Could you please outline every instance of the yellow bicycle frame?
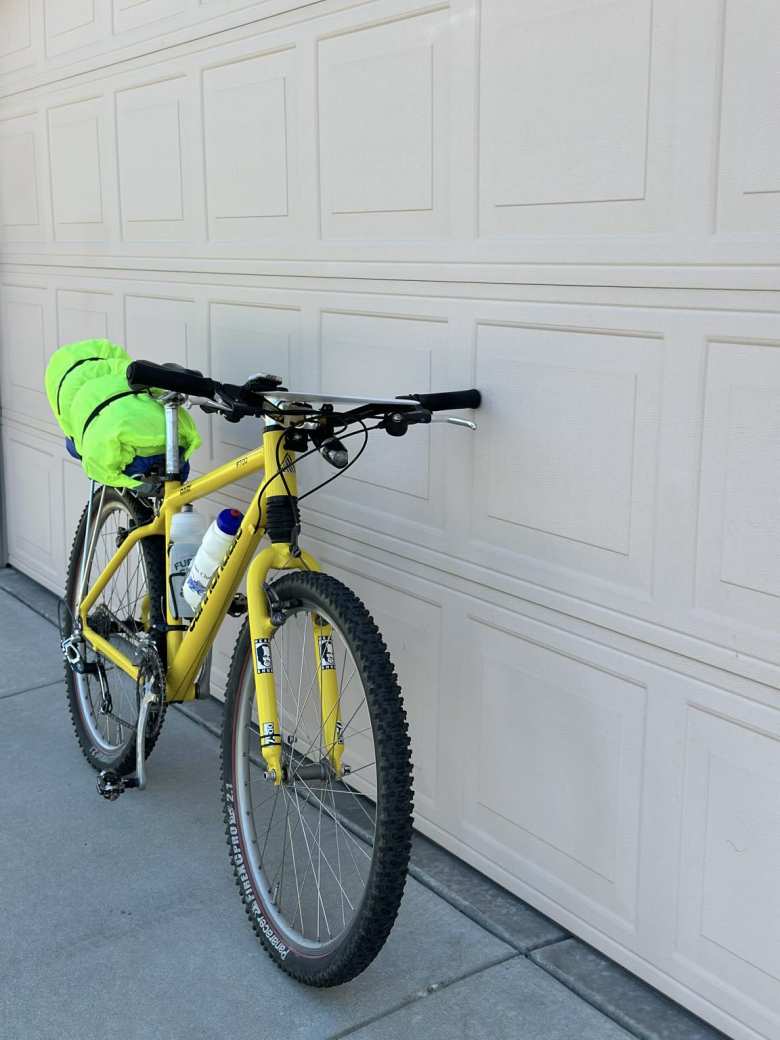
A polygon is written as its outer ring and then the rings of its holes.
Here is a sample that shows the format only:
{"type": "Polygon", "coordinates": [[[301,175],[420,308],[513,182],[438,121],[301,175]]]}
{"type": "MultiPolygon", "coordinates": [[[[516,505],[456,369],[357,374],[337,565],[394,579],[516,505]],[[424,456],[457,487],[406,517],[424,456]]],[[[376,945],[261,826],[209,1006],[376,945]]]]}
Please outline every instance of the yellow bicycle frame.
{"type": "MultiPolygon", "coordinates": [[[[150,523],[131,530],[81,602],[79,609],[83,638],[96,651],[137,681],[139,669],[130,659],[88,625],[89,611],[131,550],[143,538],[164,535],[166,548],[166,643],[167,657],[166,702],[185,701],[195,698],[195,680],[242,579],[247,572],[247,599],[261,751],[276,784],[282,783],[282,751],[274,674],[268,646],[270,668],[258,666],[258,647],[270,640],[275,631],[264,586],[269,570],[300,569],[320,571],[319,563],[308,553],[286,543],[272,543],[253,558],[267,527],[267,499],[276,496],[297,496],[295,453],[285,448],[282,456],[284,469],[259,486],[248,507],[230,550],[216,571],[189,626],[183,632],[180,620],[171,614],[169,548],[172,517],[187,504],[207,496],[252,473],[265,471],[267,459],[276,467],[280,441],[286,431],[276,426],[265,431],[262,446],[186,483],[167,480],[159,513],[150,523]]],[[[314,634],[324,742],[335,773],[341,775],[342,744],[338,681],[335,670],[323,665],[332,631],[323,618],[314,618],[314,634]]]]}

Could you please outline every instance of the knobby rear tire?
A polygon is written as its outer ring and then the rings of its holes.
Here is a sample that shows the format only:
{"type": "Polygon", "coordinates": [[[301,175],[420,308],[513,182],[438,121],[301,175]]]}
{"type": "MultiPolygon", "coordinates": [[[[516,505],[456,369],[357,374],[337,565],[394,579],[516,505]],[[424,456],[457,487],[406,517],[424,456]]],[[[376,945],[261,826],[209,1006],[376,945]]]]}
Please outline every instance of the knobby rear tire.
{"type": "MultiPolygon", "coordinates": [[[[83,710],[73,671],[66,661],[65,666],[66,695],[69,711],[79,746],[88,763],[96,770],[110,769],[123,776],[133,773],[136,766],[136,741],[134,735],[113,754],[102,753],[93,740],[83,714],[83,710]]],[[[164,538],[155,536],[141,540],[139,544],[146,573],[146,579],[153,617],[161,619],[165,592],[165,571],[164,538]]],[[[78,524],[69,559],[65,593],[65,602],[68,608],[63,619],[63,636],[71,635],[73,618],[77,613],[76,595],[80,578],[80,566],[86,532],[88,506],[85,506],[78,524]]],[[[129,492],[122,493],[117,489],[106,486],[103,501],[104,508],[113,505],[124,510],[130,522],[138,526],[151,520],[151,512],[147,505],[129,492]]],[[[159,736],[165,710],[164,706],[156,725],[147,727],[145,755],[149,756],[159,736]]],[[[93,501],[93,524],[100,500],[102,488],[97,488],[93,501]]],[[[164,645],[160,649],[164,655],[164,645]]]]}

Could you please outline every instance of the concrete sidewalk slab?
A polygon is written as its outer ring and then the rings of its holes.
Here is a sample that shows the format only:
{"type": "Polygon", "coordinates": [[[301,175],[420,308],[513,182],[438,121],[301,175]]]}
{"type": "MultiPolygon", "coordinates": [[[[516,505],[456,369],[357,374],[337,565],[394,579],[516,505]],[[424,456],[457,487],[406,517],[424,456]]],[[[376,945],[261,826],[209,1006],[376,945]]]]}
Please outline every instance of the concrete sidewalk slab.
{"type": "Polygon", "coordinates": [[[566,939],[569,935],[561,927],[440,846],[418,833],[414,834],[412,854],[412,866],[418,879],[457,908],[520,952],[527,953],[533,949],[566,939]]]}
{"type": "Polygon", "coordinates": [[[571,992],[525,958],[518,957],[465,979],[349,1034],[350,1040],[397,1040],[401,1037],[423,1037],[427,1040],[628,1040],[629,1034],[585,1003],[573,1000],[571,992]]]}
{"type": "Polygon", "coordinates": [[[0,651],[2,655],[2,667],[0,671],[0,698],[62,678],[63,666],[58,637],[56,630],[30,609],[0,589],[0,651]]]}
{"type": "Polygon", "coordinates": [[[0,588],[58,627],[59,623],[59,615],[58,611],[59,597],[32,579],[11,567],[0,568],[0,588]]]}
{"type": "Polygon", "coordinates": [[[654,989],[620,966],[577,939],[569,939],[533,953],[532,959],[569,988],[597,1007],[642,1040],[727,1040],[725,1034],[704,1022],[654,989]]]}
{"type": "Polygon", "coordinates": [[[0,756],[3,796],[0,802],[0,935],[0,1020],[6,1040],[102,1040],[116,1032],[126,1038],[209,1038],[228,1034],[234,1039],[282,1034],[303,1040],[333,1036],[412,999],[421,991],[479,970],[515,952],[411,879],[397,925],[379,959],[357,980],[336,990],[311,990],[292,981],[273,965],[251,932],[228,866],[219,795],[218,747],[212,736],[176,711],[170,711],[150,764],[150,786],[146,792],[129,792],[115,804],[102,801],[95,791],[95,775],[80,755],[66,710],[62,683],[0,701],[0,756]]]}

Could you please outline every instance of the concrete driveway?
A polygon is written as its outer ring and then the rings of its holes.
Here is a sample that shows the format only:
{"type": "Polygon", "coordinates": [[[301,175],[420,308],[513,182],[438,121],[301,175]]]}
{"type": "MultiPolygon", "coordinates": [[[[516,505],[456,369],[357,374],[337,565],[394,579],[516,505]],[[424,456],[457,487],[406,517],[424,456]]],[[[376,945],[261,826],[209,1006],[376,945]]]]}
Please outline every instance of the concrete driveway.
{"type": "Polygon", "coordinates": [[[399,920],[382,954],[362,976],[339,989],[313,990],[293,982],[272,964],[251,932],[228,865],[219,798],[217,739],[179,710],[169,711],[160,742],[150,761],[150,783],[146,792],[129,792],[114,804],[97,797],[94,774],[80,755],[67,713],[56,629],[49,621],[3,589],[0,581],[0,896],[0,1035],[5,1040],[89,1040],[120,1035],[125,1040],[288,1037],[297,1040],[350,1037],[362,1040],[416,1036],[459,1040],[626,1040],[630,1034],[559,982],[516,948],[461,913],[427,886],[410,878],[399,920]]]}

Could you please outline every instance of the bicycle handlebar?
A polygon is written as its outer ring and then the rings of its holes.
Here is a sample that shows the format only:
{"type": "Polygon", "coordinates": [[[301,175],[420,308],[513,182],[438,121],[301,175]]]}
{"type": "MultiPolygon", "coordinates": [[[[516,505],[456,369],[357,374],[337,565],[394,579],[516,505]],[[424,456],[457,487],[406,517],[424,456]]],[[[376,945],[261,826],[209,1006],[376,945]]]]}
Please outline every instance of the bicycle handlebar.
{"type": "MultiPolygon", "coordinates": [[[[129,363],[125,373],[130,389],[137,390],[153,388],[205,399],[213,403],[197,402],[207,411],[224,411],[234,422],[245,415],[266,415],[265,393],[273,396],[274,390],[280,390],[278,377],[255,376],[242,386],[222,384],[196,370],[187,369],[175,364],[159,364],[141,360],[129,363]]],[[[449,392],[413,394],[398,398],[398,410],[406,413],[414,400],[424,412],[479,408],[482,394],[476,389],[449,392]]],[[[355,420],[377,413],[386,414],[393,410],[393,404],[387,399],[375,402],[368,401],[348,414],[355,420]]],[[[326,398],[317,395],[321,401],[326,398]]]]}

